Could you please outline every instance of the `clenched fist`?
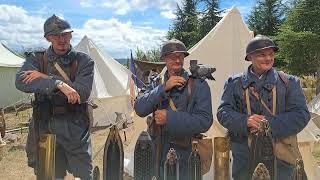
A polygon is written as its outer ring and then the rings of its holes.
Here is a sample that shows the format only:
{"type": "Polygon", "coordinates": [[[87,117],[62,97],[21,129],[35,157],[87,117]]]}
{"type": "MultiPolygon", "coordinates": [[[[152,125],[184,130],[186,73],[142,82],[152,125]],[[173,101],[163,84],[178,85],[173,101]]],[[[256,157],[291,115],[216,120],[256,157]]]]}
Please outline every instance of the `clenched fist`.
{"type": "Polygon", "coordinates": [[[264,117],[266,116],[254,114],[250,116],[247,121],[247,125],[251,133],[253,133],[257,132],[260,126],[260,121],[261,121],[266,118],[264,117]]]}
{"type": "Polygon", "coordinates": [[[170,77],[165,83],[165,91],[170,91],[173,87],[178,86],[183,86],[186,82],[186,81],[183,77],[179,76],[170,76],[170,77]]]}
{"type": "Polygon", "coordinates": [[[156,124],[161,125],[165,124],[167,120],[166,117],[167,110],[163,109],[161,110],[159,110],[155,111],[155,112],[154,116],[156,124]]]}
{"type": "Polygon", "coordinates": [[[75,103],[79,103],[79,104],[81,103],[80,98],[80,96],[76,90],[71,87],[67,84],[63,82],[60,82],[57,86],[57,87],[68,99],[68,103],[75,104],[75,103]]]}

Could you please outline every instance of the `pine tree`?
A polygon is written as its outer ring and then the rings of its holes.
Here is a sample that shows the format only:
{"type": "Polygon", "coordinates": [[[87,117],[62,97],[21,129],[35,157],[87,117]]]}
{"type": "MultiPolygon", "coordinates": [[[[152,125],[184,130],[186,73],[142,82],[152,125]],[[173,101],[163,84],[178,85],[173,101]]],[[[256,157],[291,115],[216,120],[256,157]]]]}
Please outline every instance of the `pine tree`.
{"type": "Polygon", "coordinates": [[[200,13],[201,17],[199,21],[200,21],[199,28],[199,35],[200,39],[201,39],[208,34],[207,33],[221,20],[221,17],[219,16],[221,12],[219,9],[219,0],[200,0],[200,2],[204,3],[204,10],[200,13]]]}
{"type": "Polygon", "coordinates": [[[248,18],[248,24],[249,28],[255,32],[255,34],[261,34],[269,36],[275,36],[278,31],[280,27],[284,20],[287,8],[287,7],[282,1],[284,0],[257,0],[256,5],[252,11],[248,18]]]}
{"type": "Polygon", "coordinates": [[[199,41],[198,36],[198,22],[196,5],[196,1],[194,0],[183,0],[181,8],[177,3],[177,8],[175,14],[176,14],[176,18],[173,23],[173,24],[169,29],[167,36],[168,39],[176,38],[183,42],[186,46],[188,48],[190,48],[199,41]]]}
{"type": "Polygon", "coordinates": [[[287,20],[281,28],[279,33],[276,37],[276,40],[281,50],[279,51],[278,56],[281,59],[286,63],[285,67],[287,71],[293,74],[298,75],[309,75],[313,74],[317,75],[317,85],[316,89],[317,95],[320,91],[320,25],[320,11],[319,13],[320,5],[320,0],[300,0],[296,6],[290,13],[287,20]]]}

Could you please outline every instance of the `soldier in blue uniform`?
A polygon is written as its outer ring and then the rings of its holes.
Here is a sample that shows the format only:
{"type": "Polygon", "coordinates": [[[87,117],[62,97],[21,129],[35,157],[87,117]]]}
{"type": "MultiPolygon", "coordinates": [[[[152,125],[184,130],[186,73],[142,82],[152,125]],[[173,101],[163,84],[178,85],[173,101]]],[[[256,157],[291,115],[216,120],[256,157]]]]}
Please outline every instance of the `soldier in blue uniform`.
{"type": "MultiPolygon", "coordinates": [[[[67,21],[57,16],[53,15],[46,20],[44,24],[44,37],[52,44],[49,48],[43,51],[33,52],[27,53],[26,60],[16,76],[16,88],[27,93],[35,93],[37,103],[40,104],[40,126],[39,124],[40,133],[50,133],[56,135],[56,172],[55,174],[57,179],[63,179],[66,174],[66,170],[82,180],[88,180],[92,179],[92,156],[91,141],[89,127],[89,118],[87,112],[87,103],[92,89],[94,62],[87,54],[75,50],[70,43],[73,31],[67,21]],[[63,72],[59,71],[59,66],[63,72]],[[62,75],[64,71],[65,75],[62,75]]],[[[31,133],[29,133],[26,148],[28,159],[28,166],[35,167],[34,140],[31,133]]],[[[34,123],[30,123],[30,131],[32,130],[34,123]]]]}
{"type": "MultiPolygon", "coordinates": [[[[260,121],[265,119],[269,122],[272,138],[273,140],[285,139],[298,134],[307,124],[310,118],[309,112],[307,108],[304,94],[297,77],[276,71],[273,67],[275,52],[279,49],[272,40],[262,35],[258,35],[249,42],[246,51],[246,60],[252,62],[246,72],[231,77],[226,81],[220,105],[217,112],[217,117],[219,121],[230,132],[231,148],[233,158],[232,175],[235,180],[246,180],[251,179],[250,166],[250,150],[248,144],[248,137],[250,133],[254,133],[258,130],[260,121]]],[[[278,156],[275,152],[276,157],[277,173],[277,178],[282,180],[291,179],[291,175],[294,167],[292,163],[285,161],[288,157],[278,156]]],[[[293,140],[290,145],[296,144],[293,140]]],[[[289,157],[294,154],[289,154],[285,155],[289,157]]]]}
{"type": "Polygon", "coordinates": [[[171,147],[175,149],[179,157],[180,175],[180,179],[187,179],[188,171],[188,160],[191,150],[191,138],[195,135],[205,132],[209,129],[212,124],[213,120],[210,89],[206,81],[198,79],[191,79],[188,73],[183,68],[184,58],[189,55],[184,44],[181,41],[173,39],[166,42],[164,44],[161,51],[161,58],[166,64],[167,70],[164,75],[163,82],[154,88],[150,89],[141,96],[138,97],[135,102],[134,108],[138,116],[144,117],[154,112],[154,121],[148,124],[150,129],[155,129],[160,126],[161,132],[159,133],[151,133],[152,138],[156,144],[157,138],[160,138],[161,145],[160,176],[163,177],[163,167],[169,148],[171,147]],[[174,105],[173,107],[169,102],[171,98],[174,105]]]}

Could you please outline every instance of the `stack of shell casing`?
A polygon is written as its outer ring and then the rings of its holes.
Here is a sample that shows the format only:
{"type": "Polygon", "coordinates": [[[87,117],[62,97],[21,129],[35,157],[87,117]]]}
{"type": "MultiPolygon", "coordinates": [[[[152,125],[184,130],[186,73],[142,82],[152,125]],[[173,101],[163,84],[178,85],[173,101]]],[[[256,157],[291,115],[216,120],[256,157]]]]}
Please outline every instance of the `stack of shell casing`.
{"type": "Polygon", "coordinates": [[[122,180],[123,178],[123,166],[124,158],[123,145],[120,137],[119,132],[116,126],[112,126],[105,144],[103,162],[103,180],[122,180]]]}
{"type": "Polygon", "coordinates": [[[134,153],[134,179],[137,180],[151,180],[153,177],[155,172],[154,165],[155,164],[154,157],[154,153],[153,144],[148,132],[144,131],[142,131],[136,143],[134,153]]]}
{"type": "Polygon", "coordinates": [[[295,168],[293,172],[292,179],[295,180],[306,180],[308,179],[306,173],[304,169],[304,164],[302,159],[297,159],[296,162],[295,168]]]}
{"type": "Polygon", "coordinates": [[[269,172],[266,167],[263,163],[259,163],[255,169],[252,176],[251,180],[271,180],[269,173],[269,172]]]}
{"type": "Polygon", "coordinates": [[[164,180],[179,180],[179,163],[178,158],[176,152],[173,148],[170,148],[167,154],[167,158],[164,165],[164,180]]]}
{"type": "Polygon", "coordinates": [[[100,180],[100,171],[98,166],[95,166],[94,170],[93,168],[93,180],[100,180]]]}
{"type": "Polygon", "coordinates": [[[254,169],[260,162],[264,164],[268,170],[271,178],[271,180],[274,180],[276,174],[276,170],[274,166],[275,158],[273,151],[273,144],[271,135],[269,130],[269,124],[267,120],[262,120],[260,123],[260,127],[257,133],[258,134],[253,135],[252,144],[251,150],[252,150],[251,154],[252,158],[251,171],[252,173],[254,169]]]}
{"type": "Polygon", "coordinates": [[[202,180],[201,163],[201,159],[199,154],[198,147],[197,148],[198,143],[197,141],[193,141],[192,144],[192,151],[190,155],[188,164],[189,168],[189,180],[202,180]]]}

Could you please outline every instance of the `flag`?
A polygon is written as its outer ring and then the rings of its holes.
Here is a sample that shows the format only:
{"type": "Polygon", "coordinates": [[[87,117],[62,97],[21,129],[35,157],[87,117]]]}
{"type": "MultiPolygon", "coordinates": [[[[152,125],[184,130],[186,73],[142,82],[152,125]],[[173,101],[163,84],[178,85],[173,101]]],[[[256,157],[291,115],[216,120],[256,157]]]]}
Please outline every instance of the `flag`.
{"type": "Polygon", "coordinates": [[[133,77],[132,78],[136,86],[140,89],[143,87],[143,83],[137,76],[137,71],[133,56],[132,51],[131,49],[131,56],[130,67],[130,71],[131,71],[133,75],[132,75],[133,77]]]}

